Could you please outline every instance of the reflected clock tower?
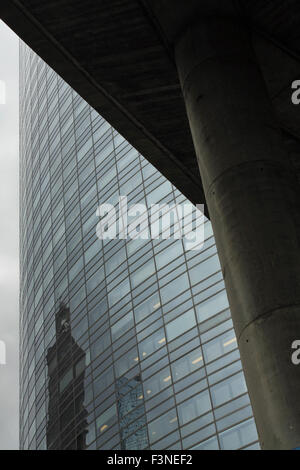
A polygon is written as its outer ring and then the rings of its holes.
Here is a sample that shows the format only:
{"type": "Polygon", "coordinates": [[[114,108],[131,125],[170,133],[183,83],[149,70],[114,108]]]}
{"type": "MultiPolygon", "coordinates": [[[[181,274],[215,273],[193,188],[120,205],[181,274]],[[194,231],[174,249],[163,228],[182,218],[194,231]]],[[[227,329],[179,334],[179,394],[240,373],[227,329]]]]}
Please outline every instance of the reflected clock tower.
{"type": "Polygon", "coordinates": [[[47,450],[84,450],[86,445],[87,421],[86,423],[87,412],[84,406],[85,353],[76,342],[72,336],[70,322],[70,310],[65,304],[61,302],[56,317],[56,343],[48,349],[47,355],[49,400],[47,430],[47,450]]]}

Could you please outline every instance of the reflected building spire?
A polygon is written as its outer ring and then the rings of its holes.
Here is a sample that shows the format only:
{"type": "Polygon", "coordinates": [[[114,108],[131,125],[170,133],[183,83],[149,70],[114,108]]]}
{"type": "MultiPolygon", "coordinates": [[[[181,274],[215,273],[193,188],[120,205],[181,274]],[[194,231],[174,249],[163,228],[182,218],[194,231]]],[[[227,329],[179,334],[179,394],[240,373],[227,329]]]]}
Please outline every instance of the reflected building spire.
{"type": "Polygon", "coordinates": [[[49,400],[47,428],[47,450],[66,450],[70,449],[79,450],[84,450],[86,446],[87,421],[86,423],[87,412],[84,406],[85,353],[76,342],[72,336],[70,322],[70,309],[61,301],[55,317],[56,329],[56,340],[53,346],[48,349],[47,355],[49,400]]]}

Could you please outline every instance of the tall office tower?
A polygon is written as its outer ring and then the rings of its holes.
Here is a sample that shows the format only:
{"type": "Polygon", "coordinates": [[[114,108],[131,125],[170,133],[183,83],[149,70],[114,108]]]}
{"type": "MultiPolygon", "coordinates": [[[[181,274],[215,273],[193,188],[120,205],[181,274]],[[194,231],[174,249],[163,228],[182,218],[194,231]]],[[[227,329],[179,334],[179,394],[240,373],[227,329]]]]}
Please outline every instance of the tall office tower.
{"type": "Polygon", "coordinates": [[[21,363],[20,394],[21,449],[70,449],[219,449],[258,448],[257,435],[245,382],[210,222],[205,222],[205,244],[200,250],[188,250],[184,239],[127,239],[99,240],[95,231],[100,218],[95,215],[100,203],[116,204],[120,195],[128,195],[128,205],[157,203],[176,204],[187,202],[183,195],[134,149],[100,116],[30,50],[21,43],[20,50],[21,205],[20,222],[21,233],[20,352],[21,363]]]}

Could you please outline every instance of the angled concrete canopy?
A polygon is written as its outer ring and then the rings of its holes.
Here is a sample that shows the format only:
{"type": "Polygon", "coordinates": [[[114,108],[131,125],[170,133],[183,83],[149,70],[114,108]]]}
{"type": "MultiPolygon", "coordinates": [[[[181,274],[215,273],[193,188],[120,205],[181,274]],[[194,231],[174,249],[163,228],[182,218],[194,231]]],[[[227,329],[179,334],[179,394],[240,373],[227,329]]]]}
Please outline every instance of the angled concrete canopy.
{"type": "MultiPolygon", "coordinates": [[[[96,2],[92,0],[49,0],[45,2],[34,0],[1,0],[0,5],[0,17],[71,86],[194,203],[203,203],[205,200],[173,54],[172,44],[179,32],[194,18],[216,15],[220,17],[235,17],[252,31],[253,42],[269,93],[274,105],[281,127],[296,137],[300,139],[300,113],[287,97],[290,93],[291,82],[300,75],[300,5],[298,1],[264,0],[241,1],[229,0],[187,0],[173,0],[171,9],[165,19],[165,0],[109,0],[96,2]]],[[[294,158],[296,166],[299,160],[294,158]]]]}

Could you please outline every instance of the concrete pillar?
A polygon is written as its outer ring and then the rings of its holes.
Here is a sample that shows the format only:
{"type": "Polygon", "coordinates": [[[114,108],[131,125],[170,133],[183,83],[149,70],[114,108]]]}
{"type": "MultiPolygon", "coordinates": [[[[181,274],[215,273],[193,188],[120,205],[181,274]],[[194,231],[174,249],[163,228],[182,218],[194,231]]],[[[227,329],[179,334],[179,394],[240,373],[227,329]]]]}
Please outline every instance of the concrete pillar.
{"type": "Polygon", "coordinates": [[[178,40],[175,49],[175,56],[209,211],[213,226],[246,379],[253,408],[262,449],[292,449],[300,446],[300,367],[292,363],[292,342],[300,338],[300,254],[296,220],[299,216],[299,187],[295,176],[289,166],[286,151],[261,74],[256,62],[246,27],[226,19],[204,19],[202,23],[188,27],[178,40]]]}

